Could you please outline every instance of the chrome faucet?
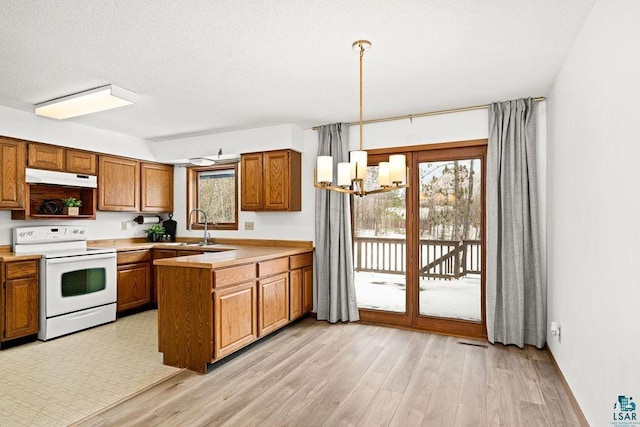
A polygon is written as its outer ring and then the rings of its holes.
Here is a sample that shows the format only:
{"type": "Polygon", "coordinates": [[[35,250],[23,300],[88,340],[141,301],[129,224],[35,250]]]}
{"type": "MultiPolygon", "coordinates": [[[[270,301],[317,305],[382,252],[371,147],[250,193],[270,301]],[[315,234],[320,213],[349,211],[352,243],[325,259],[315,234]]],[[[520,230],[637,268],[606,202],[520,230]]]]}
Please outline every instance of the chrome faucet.
{"type": "MultiPolygon", "coordinates": [[[[189,231],[192,231],[192,228],[193,222],[191,221],[192,215],[195,211],[197,216],[197,212],[201,212],[204,217],[204,234],[203,241],[199,243],[203,245],[207,245],[209,244],[208,239],[209,238],[207,230],[207,225],[208,223],[206,213],[201,209],[195,208],[197,209],[192,209],[189,215],[188,219],[189,223],[189,228],[188,226],[189,231]]],[[[196,218],[196,224],[197,222],[197,217],[196,218]]]]}

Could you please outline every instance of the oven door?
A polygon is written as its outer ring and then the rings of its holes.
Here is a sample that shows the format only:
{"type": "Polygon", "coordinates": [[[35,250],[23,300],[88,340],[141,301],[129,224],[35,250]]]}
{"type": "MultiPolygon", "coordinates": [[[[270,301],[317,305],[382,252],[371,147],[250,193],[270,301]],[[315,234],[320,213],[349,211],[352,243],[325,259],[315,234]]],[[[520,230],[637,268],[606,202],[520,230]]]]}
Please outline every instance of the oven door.
{"type": "Polygon", "coordinates": [[[46,295],[45,308],[47,318],[116,302],[117,297],[116,280],[116,273],[117,269],[115,253],[85,255],[45,259],[45,271],[42,291],[46,295]]]}

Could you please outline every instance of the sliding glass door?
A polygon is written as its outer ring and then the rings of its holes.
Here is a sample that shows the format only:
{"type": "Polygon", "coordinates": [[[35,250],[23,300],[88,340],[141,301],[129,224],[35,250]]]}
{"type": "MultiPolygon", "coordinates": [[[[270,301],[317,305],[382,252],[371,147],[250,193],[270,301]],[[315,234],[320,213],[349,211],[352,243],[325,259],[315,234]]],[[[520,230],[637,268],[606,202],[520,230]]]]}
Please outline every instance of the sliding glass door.
{"type": "MultiPolygon", "coordinates": [[[[400,319],[393,323],[406,323],[407,309],[407,284],[406,269],[407,265],[406,190],[401,190],[353,198],[353,224],[354,262],[356,293],[359,308],[365,310],[364,318],[368,314],[384,313],[382,317],[400,319]]],[[[365,188],[376,186],[378,174],[378,165],[368,166],[365,188]]],[[[375,162],[375,156],[369,162],[375,162]]]]}
{"type": "MultiPolygon", "coordinates": [[[[483,230],[484,224],[484,172],[485,146],[477,143],[473,146],[435,149],[430,148],[406,153],[410,170],[410,189],[362,197],[353,199],[354,262],[357,301],[363,321],[408,326],[441,332],[478,336],[485,335],[484,320],[483,230]]],[[[377,178],[377,163],[388,156],[372,155],[367,179],[373,184],[377,178]]]]}

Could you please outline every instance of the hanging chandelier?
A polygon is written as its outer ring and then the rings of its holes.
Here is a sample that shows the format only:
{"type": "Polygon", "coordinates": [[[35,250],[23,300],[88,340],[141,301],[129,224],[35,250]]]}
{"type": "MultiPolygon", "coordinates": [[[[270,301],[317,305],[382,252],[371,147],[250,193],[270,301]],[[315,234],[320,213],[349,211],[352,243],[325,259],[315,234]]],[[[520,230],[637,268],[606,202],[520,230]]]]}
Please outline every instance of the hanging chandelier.
{"type": "Polygon", "coordinates": [[[314,187],[359,196],[388,192],[408,187],[406,161],[405,155],[389,155],[389,162],[379,162],[378,167],[378,188],[370,190],[365,190],[365,182],[367,171],[367,153],[363,148],[363,62],[364,52],[371,47],[371,42],[367,40],[357,40],[351,45],[359,54],[359,151],[350,151],[350,162],[337,163],[337,186],[332,185],[333,177],[333,156],[317,156],[317,167],[314,171],[314,187]]]}

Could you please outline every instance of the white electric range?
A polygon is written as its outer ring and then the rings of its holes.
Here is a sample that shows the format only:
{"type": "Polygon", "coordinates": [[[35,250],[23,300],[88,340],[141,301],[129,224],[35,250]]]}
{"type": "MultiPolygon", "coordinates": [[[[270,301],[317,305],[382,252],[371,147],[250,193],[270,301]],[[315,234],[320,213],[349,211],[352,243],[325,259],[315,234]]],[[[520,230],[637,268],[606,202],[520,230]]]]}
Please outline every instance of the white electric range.
{"type": "Polygon", "coordinates": [[[42,254],[39,277],[39,339],[46,340],[116,320],[117,285],[116,280],[117,269],[116,252],[114,248],[87,248],[87,228],[83,226],[64,226],[44,226],[22,227],[13,229],[13,251],[18,254],[42,254]]]}

